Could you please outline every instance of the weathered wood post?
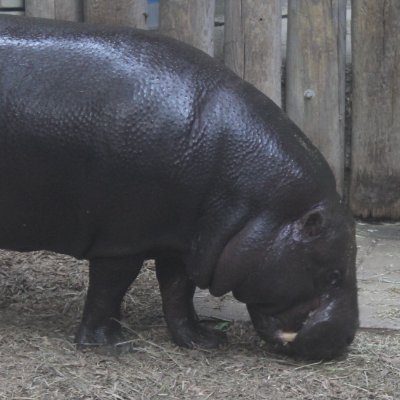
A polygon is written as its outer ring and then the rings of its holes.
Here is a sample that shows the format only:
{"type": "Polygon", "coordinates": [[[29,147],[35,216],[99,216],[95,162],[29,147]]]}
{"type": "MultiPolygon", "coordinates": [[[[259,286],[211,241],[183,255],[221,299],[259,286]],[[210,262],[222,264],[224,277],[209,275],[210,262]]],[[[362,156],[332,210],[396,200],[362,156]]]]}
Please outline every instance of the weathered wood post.
{"type": "Polygon", "coordinates": [[[129,26],[142,29],[146,29],[147,11],[147,0],[114,0],[112,1],[108,0],[84,0],[84,17],[85,21],[90,22],[119,25],[129,26]]]}
{"type": "Polygon", "coordinates": [[[76,21],[82,21],[83,17],[83,7],[82,0],[25,0],[25,16],[36,17],[65,20],[76,21]]]}
{"type": "Polygon", "coordinates": [[[281,0],[244,0],[240,1],[234,0],[225,0],[225,27],[224,50],[224,60],[226,65],[241,77],[251,83],[271,98],[276,104],[281,105],[281,0]]]}
{"type": "Polygon", "coordinates": [[[353,96],[352,111],[352,164],[350,202],[353,213],[357,216],[379,218],[400,219],[400,2],[396,0],[353,0],[352,5],[353,96]]]}
{"type": "Polygon", "coordinates": [[[214,24],[215,0],[160,0],[160,32],[167,35],[190,44],[206,52],[212,56],[214,52],[214,24]]]}
{"type": "Polygon", "coordinates": [[[291,118],[308,136],[315,145],[320,149],[334,172],[339,193],[343,194],[344,188],[344,114],[345,88],[345,40],[346,4],[345,0],[318,1],[312,0],[289,0],[288,9],[287,74],[286,89],[286,110],[291,118]]]}

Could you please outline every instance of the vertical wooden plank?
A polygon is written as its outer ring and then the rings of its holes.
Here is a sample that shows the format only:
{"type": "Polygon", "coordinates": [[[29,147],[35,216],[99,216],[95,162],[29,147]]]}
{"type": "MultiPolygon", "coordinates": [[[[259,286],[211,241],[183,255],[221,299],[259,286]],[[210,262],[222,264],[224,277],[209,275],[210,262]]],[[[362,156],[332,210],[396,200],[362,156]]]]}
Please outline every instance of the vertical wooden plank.
{"type": "Polygon", "coordinates": [[[352,131],[352,166],[350,200],[351,207],[355,215],[363,217],[400,219],[400,0],[352,0],[352,30],[353,76],[352,131]]]}
{"type": "Polygon", "coordinates": [[[160,0],[160,32],[167,35],[190,44],[206,52],[212,56],[214,52],[214,26],[215,0],[160,0]]]}
{"type": "Polygon", "coordinates": [[[277,104],[281,105],[281,0],[266,0],[225,0],[225,25],[224,56],[225,64],[241,77],[251,83],[267,95],[277,104]]]}
{"type": "Polygon", "coordinates": [[[319,1],[315,0],[289,0],[288,9],[287,73],[286,90],[286,109],[289,116],[308,136],[324,155],[332,169],[336,178],[338,192],[343,195],[344,173],[344,109],[345,61],[345,16],[346,0],[319,1]]]}
{"type": "Polygon", "coordinates": [[[25,0],[25,16],[58,19],[62,20],[79,21],[83,21],[83,5],[82,0],[67,0],[69,1],[61,0],[25,0]]]}
{"type": "Polygon", "coordinates": [[[54,19],[55,17],[55,0],[25,0],[25,15],[29,17],[36,17],[54,19]]]}
{"type": "Polygon", "coordinates": [[[215,0],[215,15],[214,22],[215,20],[214,33],[214,52],[213,56],[219,63],[224,63],[224,42],[225,20],[225,11],[224,0],[215,0]]]}
{"type": "Polygon", "coordinates": [[[84,0],[84,17],[85,21],[99,23],[129,26],[142,29],[146,29],[147,9],[147,0],[120,0],[116,1],[104,0],[84,0]]]}
{"type": "Polygon", "coordinates": [[[83,21],[83,0],[71,0],[67,1],[63,0],[55,0],[55,13],[56,19],[68,20],[73,21],[83,21]]]}

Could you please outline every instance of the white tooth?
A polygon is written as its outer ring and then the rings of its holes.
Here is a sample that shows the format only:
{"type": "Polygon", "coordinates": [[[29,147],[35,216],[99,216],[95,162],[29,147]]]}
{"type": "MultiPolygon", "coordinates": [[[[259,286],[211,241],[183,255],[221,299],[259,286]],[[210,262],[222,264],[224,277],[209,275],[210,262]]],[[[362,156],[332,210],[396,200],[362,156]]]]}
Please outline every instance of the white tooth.
{"type": "Polygon", "coordinates": [[[287,343],[292,342],[294,341],[298,333],[294,332],[280,332],[279,337],[282,341],[283,342],[287,343]]]}

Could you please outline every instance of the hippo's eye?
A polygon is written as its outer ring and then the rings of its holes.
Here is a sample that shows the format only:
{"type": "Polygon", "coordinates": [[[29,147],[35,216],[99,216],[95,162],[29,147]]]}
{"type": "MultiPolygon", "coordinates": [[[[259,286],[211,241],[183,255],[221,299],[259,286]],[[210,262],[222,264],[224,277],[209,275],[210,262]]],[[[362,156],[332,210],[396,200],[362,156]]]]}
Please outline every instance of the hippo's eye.
{"type": "Polygon", "coordinates": [[[327,273],[327,281],[330,285],[335,286],[339,285],[341,283],[342,279],[342,273],[338,270],[333,270],[327,273]]]}

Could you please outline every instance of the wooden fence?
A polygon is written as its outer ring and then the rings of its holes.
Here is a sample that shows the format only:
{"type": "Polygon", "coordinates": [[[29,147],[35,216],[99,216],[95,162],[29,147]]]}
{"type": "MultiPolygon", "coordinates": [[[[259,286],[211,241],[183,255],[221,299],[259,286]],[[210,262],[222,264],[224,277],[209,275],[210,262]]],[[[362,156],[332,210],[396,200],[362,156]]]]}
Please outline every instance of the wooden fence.
{"type": "MultiPolygon", "coordinates": [[[[224,35],[223,54],[218,56],[236,73],[253,84],[285,108],[288,114],[322,151],[335,173],[338,190],[348,201],[355,216],[368,218],[400,220],[400,0],[351,0],[351,9],[346,0],[241,0],[160,0],[159,11],[160,17],[159,30],[163,33],[187,42],[213,55],[215,34],[215,1],[219,7],[223,6],[224,35]],[[352,55],[351,74],[346,74],[346,16],[351,12],[351,39],[352,55]],[[287,51],[282,55],[282,22],[287,19],[287,51]],[[352,76],[352,101],[346,101],[346,77],[352,76]],[[286,61],[285,93],[281,94],[281,76],[282,58],[286,61]]],[[[30,16],[125,25],[147,29],[148,21],[148,6],[158,0],[11,0],[0,0],[0,8],[13,7],[13,10],[30,16]]]]}

